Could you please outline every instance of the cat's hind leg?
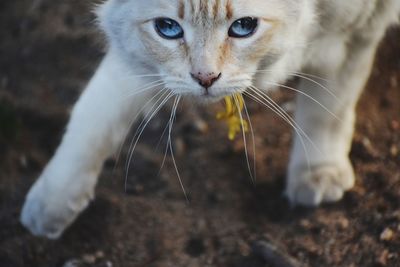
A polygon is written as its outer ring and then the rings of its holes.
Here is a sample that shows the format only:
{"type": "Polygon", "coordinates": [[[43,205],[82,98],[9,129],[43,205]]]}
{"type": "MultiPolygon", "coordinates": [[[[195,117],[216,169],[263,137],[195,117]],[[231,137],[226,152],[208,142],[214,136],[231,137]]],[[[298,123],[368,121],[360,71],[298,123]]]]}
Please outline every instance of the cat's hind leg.
{"type": "Polygon", "coordinates": [[[309,69],[319,70],[313,73],[325,77],[329,80],[327,81],[310,78],[303,79],[300,84],[300,90],[305,93],[297,96],[296,122],[305,134],[302,138],[296,135],[289,165],[286,192],[291,203],[309,206],[315,206],[325,202],[333,202],[341,199],[345,191],[353,188],[355,177],[349,157],[355,121],[355,108],[360,95],[370,73],[378,43],[378,38],[374,41],[358,42],[361,40],[355,40],[353,44],[335,39],[327,39],[325,43],[321,43],[321,52],[315,52],[316,64],[309,69]],[[336,117],[317,104],[316,101],[336,115],[336,117]]]}
{"type": "Polygon", "coordinates": [[[29,192],[22,210],[21,219],[22,224],[30,230],[33,234],[50,238],[58,238],[66,228],[74,221],[81,211],[85,209],[94,196],[94,191],[98,176],[102,168],[104,160],[117,150],[128,129],[130,122],[149,99],[152,94],[150,90],[135,93],[145,82],[141,79],[127,76],[129,72],[124,68],[118,58],[109,53],[104,60],[72,111],[71,118],[61,144],[41,175],[29,192]]]}

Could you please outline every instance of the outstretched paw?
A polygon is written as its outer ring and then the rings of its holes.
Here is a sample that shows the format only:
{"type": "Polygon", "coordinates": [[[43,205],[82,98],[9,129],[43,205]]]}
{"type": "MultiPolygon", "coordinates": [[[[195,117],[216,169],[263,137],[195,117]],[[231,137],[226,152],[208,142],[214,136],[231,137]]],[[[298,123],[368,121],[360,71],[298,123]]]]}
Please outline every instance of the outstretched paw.
{"type": "Polygon", "coordinates": [[[289,170],[289,175],[287,183],[286,194],[292,204],[298,204],[308,206],[317,206],[322,203],[336,202],[342,198],[345,192],[354,186],[354,173],[350,161],[340,164],[323,164],[309,167],[305,165],[289,170]]]}
{"type": "Polygon", "coordinates": [[[50,239],[55,239],[59,238],[65,229],[74,221],[81,211],[85,209],[88,205],[93,196],[92,194],[83,194],[73,190],[69,189],[56,188],[46,185],[45,179],[39,179],[31,189],[24,204],[21,215],[21,223],[35,235],[46,237],[50,239]]]}

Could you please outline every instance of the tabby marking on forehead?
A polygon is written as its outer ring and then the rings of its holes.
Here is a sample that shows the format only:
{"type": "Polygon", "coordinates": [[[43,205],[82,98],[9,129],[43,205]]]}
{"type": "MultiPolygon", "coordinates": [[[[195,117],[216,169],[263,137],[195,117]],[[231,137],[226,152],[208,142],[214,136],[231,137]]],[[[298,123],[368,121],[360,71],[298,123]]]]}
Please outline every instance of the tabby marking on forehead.
{"type": "Polygon", "coordinates": [[[216,17],[218,16],[220,5],[220,0],[216,0],[213,8],[213,16],[216,17]]]}
{"type": "Polygon", "coordinates": [[[184,19],[185,11],[185,4],[183,0],[180,0],[179,4],[178,17],[183,20],[184,19]]]}
{"type": "Polygon", "coordinates": [[[186,4],[190,6],[190,16],[193,20],[193,22],[198,22],[200,21],[204,23],[205,18],[206,19],[215,21],[223,19],[224,20],[231,20],[233,17],[233,6],[230,0],[210,0],[206,1],[204,0],[187,0],[189,1],[180,0],[178,10],[178,16],[181,20],[185,18],[186,4]]]}
{"type": "Polygon", "coordinates": [[[228,20],[232,19],[233,15],[233,8],[230,0],[227,0],[226,7],[226,17],[228,20]]]}

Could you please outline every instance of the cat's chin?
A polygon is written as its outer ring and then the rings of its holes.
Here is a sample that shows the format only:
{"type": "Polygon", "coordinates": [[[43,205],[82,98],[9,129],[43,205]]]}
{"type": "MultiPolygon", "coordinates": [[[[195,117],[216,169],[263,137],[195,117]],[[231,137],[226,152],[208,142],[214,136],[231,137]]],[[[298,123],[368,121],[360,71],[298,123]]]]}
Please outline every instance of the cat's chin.
{"type": "Polygon", "coordinates": [[[204,106],[216,103],[222,100],[223,98],[223,96],[213,97],[215,96],[208,96],[190,95],[186,95],[184,96],[196,105],[203,106],[204,106]]]}
{"type": "Polygon", "coordinates": [[[242,94],[245,90],[245,88],[226,89],[222,89],[218,88],[215,90],[210,91],[212,92],[188,92],[188,90],[187,90],[183,92],[176,91],[176,94],[180,95],[186,98],[192,99],[194,103],[202,105],[212,104],[218,102],[222,100],[227,96],[231,96],[235,94],[242,94]]]}
{"type": "Polygon", "coordinates": [[[203,95],[201,96],[196,96],[194,97],[198,103],[203,105],[212,104],[220,101],[225,97],[223,96],[217,96],[207,95],[203,95]]]}
{"type": "Polygon", "coordinates": [[[191,97],[197,104],[204,105],[212,104],[216,103],[220,101],[225,97],[234,94],[232,93],[228,93],[230,94],[225,94],[213,95],[209,94],[197,95],[192,95],[191,97]]]}

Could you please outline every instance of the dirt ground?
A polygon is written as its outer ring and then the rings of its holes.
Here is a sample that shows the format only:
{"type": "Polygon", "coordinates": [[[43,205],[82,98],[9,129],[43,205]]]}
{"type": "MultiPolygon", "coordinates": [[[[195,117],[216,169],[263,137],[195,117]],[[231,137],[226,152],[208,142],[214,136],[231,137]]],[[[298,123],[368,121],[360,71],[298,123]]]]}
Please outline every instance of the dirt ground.
{"type": "MultiPolygon", "coordinates": [[[[357,175],[356,187],[348,193],[341,202],[316,209],[291,208],[282,194],[291,139],[291,129],[265,108],[247,100],[256,134],[258,182],[253,186],[247,170],[242,141],[229,142],[224,124],[217,122],[214,117],[219,106],[192,108],[187,104],[181,106],[174,129],[174,145],[179,169],[191,203],[186,202],[169,155],[161,174],[157,176],[164,149],[155,149],[171,109],[167,107],[151,124],[141,140],[125,186],[124,156],[129,148],[126,144],[121,161],[109,160],[105,165],[97,190],[97,198],[60,240],[50,241],[32,236],[19,223],[18,219],[25,195],[58,145],[72,106],[101,59],[103,51],[90,11],[92,1],[2,0],[0,4],[0,135],[0,267],[112,267],[220,266],[245,267],[273,266],[253,253],[252,246],[255,241],[264,240],[271,242],[306,266],[339,267],[400,266],[400,29],[391,30],[382,44],[370,81],[359,105],[357,127],[351,156],[357,175]]],[[[294,96],[282,90],[273,94],[274,99],[283,106],[289,106],[294,96]]]]}

